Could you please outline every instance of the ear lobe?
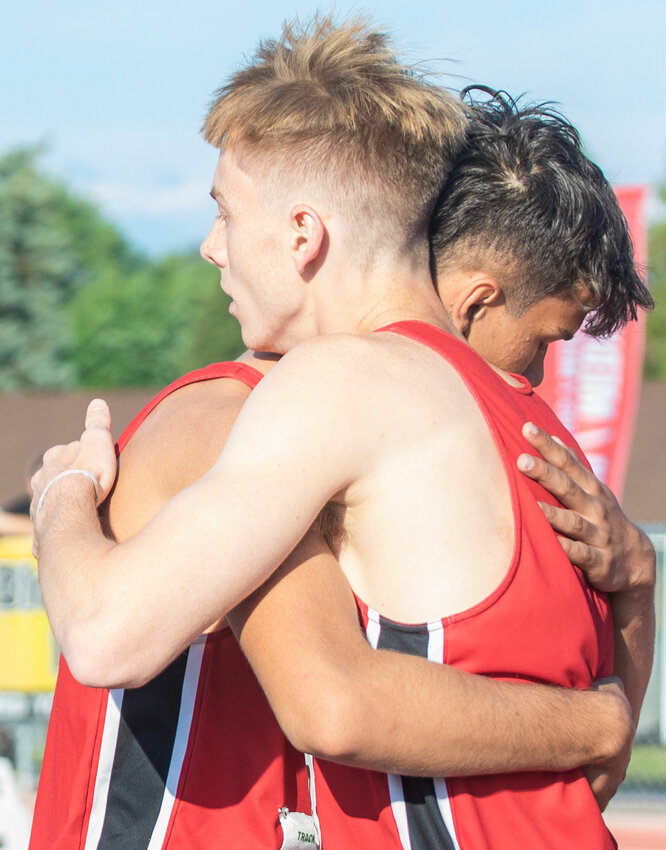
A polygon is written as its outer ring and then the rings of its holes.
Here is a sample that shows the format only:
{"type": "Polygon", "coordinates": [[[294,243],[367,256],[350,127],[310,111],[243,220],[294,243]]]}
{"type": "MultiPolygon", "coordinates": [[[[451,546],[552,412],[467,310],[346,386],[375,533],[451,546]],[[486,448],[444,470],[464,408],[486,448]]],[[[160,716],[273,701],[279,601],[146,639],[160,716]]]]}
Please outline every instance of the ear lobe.
{"type": "Polygon", "coordinates": [[[499,285],[495,279],[484,273],[475,273],[467,276],[465,285],[459,289],[449,308],[450,314],[454,324],[461,334],[466,338],[469,334],[471,327],[474,322],[482,319],[487,313],[488,309],[504,303],[504,295],[499,285]]]}
{"type": "Polygon", "coordinates": [[[322,251],[325,241],[326,229],[320,216],[313,208],[307,205],[297,205],[290,211],[290,219],[292,230],[292,238],[290,248],[296,269],[301,276],[309,277],[322,251]]]}

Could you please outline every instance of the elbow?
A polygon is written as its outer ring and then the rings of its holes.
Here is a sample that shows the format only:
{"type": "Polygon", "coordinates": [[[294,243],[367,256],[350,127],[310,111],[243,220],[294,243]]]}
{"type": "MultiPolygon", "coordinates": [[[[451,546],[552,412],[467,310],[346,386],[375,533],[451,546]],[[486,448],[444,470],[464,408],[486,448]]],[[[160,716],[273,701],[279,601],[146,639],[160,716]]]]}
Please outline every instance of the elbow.
{"type": "Polygon", "coordinates": [[[358,706],[346,693],[327,693],[321,690],[321,696],[314,699],[299,699],[297,706],[292,703],[283,711],[274,709],[280,725],[291,744],[297,749],[323,759],[353,764],[360,749],[362,733],[359,727],[358,706]]]}
{"type": "Polygon", "coordinates": [[[141,687],[153,679],[187,648],[196,636],[176,637],[168,622],[142,622],[131,610],[121,611],[110,607],[107,611],[99,609],[85,616],[71,617],[58,629],[54,628],[54,633],[72,674],[82,684],[89,687],[113,689],[141,687]]]}
{"type": "Polygon", "coordinates": [[[89,628],[71,628],[59,643],[73,677],[82,685],[95,688],[134,688],[145,684],[160,671],[149,664],[149,659],[145,658],[126,642],[122,635],[105,632],[100,634],[98,630],[89,628]]]}

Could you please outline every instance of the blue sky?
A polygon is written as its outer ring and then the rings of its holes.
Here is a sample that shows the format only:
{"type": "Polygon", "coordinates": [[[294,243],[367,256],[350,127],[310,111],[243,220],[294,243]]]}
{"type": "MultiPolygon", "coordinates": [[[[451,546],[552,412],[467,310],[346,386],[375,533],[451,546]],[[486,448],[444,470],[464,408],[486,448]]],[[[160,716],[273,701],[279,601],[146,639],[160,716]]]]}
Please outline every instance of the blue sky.
{"type": "MultiPolygon", "coordinates": [[[[0,29],[0,153],[14,146],[46,142],[44,166],[96,201],[134,244],[152,253],[174,252],[199,243],[213,217],[213,205],[208,196],[216,155],[199,137],[198,131],[212,93],[253,48],[260,37],[276,35],[285,16],[308,17],[318,8],[328,11],[333,6],[307,2],[292,4],[253,0],[241,2],[122,0],[103,5],[77,0],[34,0],[2,10],[0,29]]],[[[337,14],[363,13],[391,32],[404,55],[413,61],[430,60],[431,67],[452,73],[449,84],[455,88],[481,81],[536,100],[554,100],[579,129],[589,152],[612,181],[621,184],[666,182],[666,4],[661,0],[517,0],[513,2],[466,0],[412,3],[378,0],[372,4],[336,5],[337,14]]],[[[652,218],[665,214],[653,191],[648,209],[652,218]]]]}

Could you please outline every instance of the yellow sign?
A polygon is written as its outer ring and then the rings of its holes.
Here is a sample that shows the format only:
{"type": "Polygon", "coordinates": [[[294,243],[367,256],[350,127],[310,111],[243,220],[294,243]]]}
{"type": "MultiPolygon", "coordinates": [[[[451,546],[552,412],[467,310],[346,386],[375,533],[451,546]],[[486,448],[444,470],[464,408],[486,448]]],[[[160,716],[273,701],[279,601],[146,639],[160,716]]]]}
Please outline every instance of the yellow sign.
{"type": "Polygon", "coordinates": [[[0,538],[0,648],[0,691],[13,691],[36,692],[53,690],[57,673],[58,653],[42,604],[38,581],[36,561],[31,553],[31,536],[7,536],[0,538]]]}

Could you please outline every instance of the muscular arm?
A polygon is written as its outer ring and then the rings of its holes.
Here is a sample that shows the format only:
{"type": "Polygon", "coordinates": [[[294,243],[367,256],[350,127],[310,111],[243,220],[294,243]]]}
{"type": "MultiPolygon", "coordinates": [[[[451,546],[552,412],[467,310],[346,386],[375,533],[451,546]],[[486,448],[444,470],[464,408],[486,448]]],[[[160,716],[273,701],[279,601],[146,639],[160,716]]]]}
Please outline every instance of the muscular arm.
{"type": "MultiPolygon", "coordinates": [[[[248,398],[223,452],[211,471],[170,501],[144,528],[120,544],[102,536],[88,478],[72,475],[57,482],[57,498],[49,492],[36,523],[40,560],[40,578],[45,605],[57,640],[80,680],[110,686],[142,684],[158,672],[202,631],[261,584],[298,543],[325,502],[352,479],[354,472],[375,461],[371,441],[357,440],[358,432],[381,427],[339,396],[349,392],[343,363],[327,357],[328,372],[317,356],[317,345],[308,344],[285,378],[279,377],[286,357],[248,398]]],[[[97,472],[104,494],[109,490],[115,467],[106,409],[92,410],[81,442],[47,453],[42,471],[32,480],[36,499],[46,483],[62,468],[81,467],[97,472]]]]}
{"type": "Polygon", "coordinates": [[[296,747],[319,756],[352,765],[416,775],[458,775],[536,769],[565,769],[593,762],[599,765],[627,749],[629,711],[619,689],[579,692],[545,686],[503,683],[403,654],[371,649],[360,629],[354,600],[341,570],[323,541],[310,533],[271,580],[229,614],[229,620],[264,689],[281,726],[296,747]]]}

